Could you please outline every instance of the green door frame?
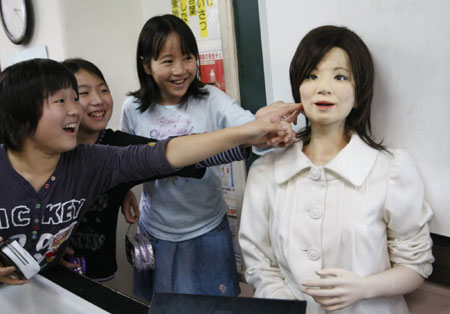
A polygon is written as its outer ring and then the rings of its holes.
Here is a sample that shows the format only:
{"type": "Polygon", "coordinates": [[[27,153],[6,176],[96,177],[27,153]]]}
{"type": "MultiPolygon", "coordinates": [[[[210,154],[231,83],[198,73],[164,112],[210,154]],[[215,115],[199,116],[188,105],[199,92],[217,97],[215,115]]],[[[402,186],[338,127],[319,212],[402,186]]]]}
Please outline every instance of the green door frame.
{"type": "Polygon", "coordinates": [[[233,0],[234,17],[236,38],[236,43],[238,63],[238,67],[241,103],[242,107],[255,113],[260,108],[267,104],[266,98],[264,74],[260,26],[258,4],[258,0],[233,0]]]}

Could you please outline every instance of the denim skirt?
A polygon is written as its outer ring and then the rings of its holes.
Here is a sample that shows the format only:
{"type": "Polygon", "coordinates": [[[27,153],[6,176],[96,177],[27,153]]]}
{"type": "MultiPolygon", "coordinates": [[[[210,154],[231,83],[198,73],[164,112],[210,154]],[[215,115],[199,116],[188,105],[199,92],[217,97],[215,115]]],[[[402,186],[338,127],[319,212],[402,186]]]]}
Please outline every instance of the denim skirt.
{"type": "Polygon", "coordinates": [[[198,237],[186,241],[174,242],[158,239],[140,229],[140,232],[145,234],[152,244],[155,257],[155,270],[134,271],[133,291],[135,295],[150,302],[154,292],[193,294],[235,296],[239,295],[240,291],[231,234],[229,228],[226,216],[224,216],[222,222],[214,229],[198,237]]]}

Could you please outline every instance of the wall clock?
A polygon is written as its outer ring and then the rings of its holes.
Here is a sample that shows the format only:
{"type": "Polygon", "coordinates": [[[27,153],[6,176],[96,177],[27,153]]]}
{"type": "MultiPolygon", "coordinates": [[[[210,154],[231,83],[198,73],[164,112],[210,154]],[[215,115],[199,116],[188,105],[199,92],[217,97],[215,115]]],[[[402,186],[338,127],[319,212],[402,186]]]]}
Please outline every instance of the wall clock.
{"type": "Polygon", "coordinates": [[[20,44],[26,42],[29,38],[31,34],[32,30],[32,18],[31,5],[29,0],[0,0],[0,13],[3,26],[8,37],[12,42],[16,44],[20,44]]]}

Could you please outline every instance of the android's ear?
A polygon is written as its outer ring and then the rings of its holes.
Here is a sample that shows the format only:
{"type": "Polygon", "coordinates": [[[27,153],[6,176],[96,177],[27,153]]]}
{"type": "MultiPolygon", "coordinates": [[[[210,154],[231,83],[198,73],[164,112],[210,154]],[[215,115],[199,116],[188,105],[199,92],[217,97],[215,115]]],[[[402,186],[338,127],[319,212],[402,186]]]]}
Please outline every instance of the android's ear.
{"type": "Polygon", "coordinates": [[[151,75],[152,75],[151,71],[150,64],[149,62],[145,62],[145,58],[142,56],[138,57],[140,58],[142,66],[146,74],[151,75]]]}

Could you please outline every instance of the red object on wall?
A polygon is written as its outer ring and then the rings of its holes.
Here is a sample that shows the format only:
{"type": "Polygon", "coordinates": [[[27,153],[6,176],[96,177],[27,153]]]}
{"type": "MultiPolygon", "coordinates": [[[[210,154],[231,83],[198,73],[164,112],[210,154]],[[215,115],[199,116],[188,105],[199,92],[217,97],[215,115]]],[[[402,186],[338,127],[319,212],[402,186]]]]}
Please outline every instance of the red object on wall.
{"type": "Polygon", "coordinates": [[[223,59],[221,51],[213,51],[211,52],[206,52],[200,53],[200,67],[201,81],[207,84],[213,85],[221,89],[222,91],[226,92],[225,85],[224,70],[223,63],[223,59]]]}

